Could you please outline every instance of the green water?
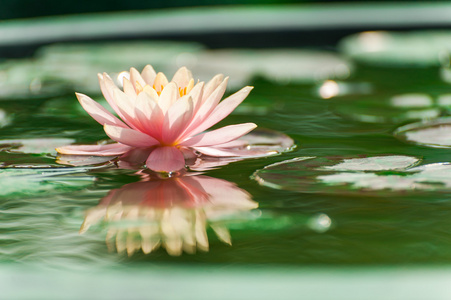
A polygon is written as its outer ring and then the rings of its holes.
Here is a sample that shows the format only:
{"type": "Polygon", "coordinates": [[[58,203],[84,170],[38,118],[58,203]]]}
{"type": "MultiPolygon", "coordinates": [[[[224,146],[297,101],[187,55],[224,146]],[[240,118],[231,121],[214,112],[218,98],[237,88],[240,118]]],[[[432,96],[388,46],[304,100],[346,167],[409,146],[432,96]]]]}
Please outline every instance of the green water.
{"type": "Polygon", "coordinates": [[[102,128],[81,109],[69,84],[59,84],[50,92],[15,99],[11,94],[3,97],[0,107],[5,113],[0,134],[2,140],[0,150],[1,175],[0,190],[0,263],[13,268],[29,268],[99,272],[110,267],[121,273],[135,272],[136,268],[157,270],[161,268],[181,267],[186,272],[193,267],[198,272],[220,269],[261,267],[283,273],[284,268],[374,266],[449,266],[451,262],[451,230],[449,188],[441,185],[425,192],[408,187],[404,191],[372,190],[354,193],[352,187],[345,187],[347,193],[341,193],[327,185],[310,189],[296,188],[296,176],[306,175],[296,173],[289,183],[292,187],[285,189],[283,171],[276,186],[261,186],[252,176],[255,171],[275,163],[299,157],[357,157],[399,155],[416,157],[424,164],[449,163],[449,149],[417,145],[394,136],[395,129],[403,125],[449,115],[449,107],[434,100],[450,92],[451,86],[440,78],[440,67],[381,67],[356,62],[349,77],[336,79],[342,93],[325,100],[319,92],[326,79],[279,83],[258,75],[245,80],[255,88],[239,109],[219,124],[224,125],[253,121],[260,127],[279,131],[294,139],[296,146],[292,151],[269,157],[244,160],[204,172],[205,176],[233,182],[259,206],[237,211],[206,221],[209,248],[173,256],[162,246],[147,255],[139,248],[130,254],[107,243],[106,233],[113,227],[120,228],[131,236],[135,224],[98,221],[81,235],[79,231],[87,212],[95,207],[109,192],[140,181],[137,170],[120,169],[108,163],[90,167],[70,167],[57,163],[54,148],[60,143],[95,143],[106,138],[102,128]],[[390,101],[395,95],[421,94],[431,98],[432,103],[421,107],[403,106],[394,108],[390,101]],[[220,239],[210,226],[219,224],[230,232],[231,246],[220,239]],[[20,148],[25,142],[9,140],[43,139],[48,139],[42,145],[20,148]],[[433,117],[423,111],[433,109],[433,117]]]}

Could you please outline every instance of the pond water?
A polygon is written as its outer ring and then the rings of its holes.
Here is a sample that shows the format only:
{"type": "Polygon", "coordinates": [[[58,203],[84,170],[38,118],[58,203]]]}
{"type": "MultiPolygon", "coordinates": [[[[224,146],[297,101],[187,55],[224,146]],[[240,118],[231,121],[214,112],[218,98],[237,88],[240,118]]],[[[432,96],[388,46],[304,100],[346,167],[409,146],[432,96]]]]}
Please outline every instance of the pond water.
{"type": "MultiPolygon", "coordinates": [[[[112,299],[121,299],[109,285],[128,286],[143,295],[149,291],[136,288],[149,278],[153,287],[162,286],[154,293],[165,296],[164,287],[171,289],[168,281],[187,289],[197,280],[209,282],[209,273],[222,282],[239,283],[241,279],[256,287],[256,282],[270,282],[273,275],[287,294],[300,277],[306,290],[309,283],[335,280],[344,276],[359,282],[362,277],[349,271],[349,267],[380,268],[435,268],[451,265],[451,203],[450,130],[451,86],[444,75],[449,68],[440,50],[429,49],[428,56],[411,56],[395,61],[399,51],[394,42],[377,56],[374,49],[367,58],[359,43],[368,42],[368,36],[347,39],[340,53],[297,50],[206,50],[197,44],[169,43],[138,43],[134,45],[68,45],[44,47],[34,58],[6,62],[1,66],[0,119],[0,215],[0,261],[5,271],[1,274],[15,289],[20,285],[5,274],[29,274],[25,282],[44,295],[37,278],[50,278],[56,282],[55,295],[66,288],[77,295],[77,286],[89,285],[89,279],[103,278],[106,283],[96,283],[112,299]],[[202,81],[221,71],[231,77],[229,94],[247,84],[255,87],[247,100],[219,125],[250,122],[290,137],[297,146],[280,149],[277,155],[232,162],[182,177],[162,178],[135,168],[123,168],[110,157],[108,162],[85,156],[76,167],[61,163],[54,148],[70,144],[94,144],[107,138],[102,128],[80,106],[72,92],[84,92],[105,105],[99,93],[96,73],[105,71],[117,74],[131,66],[141,68],[148,63],[170,74],[180,65],[188,65],[202,81]],[[53,272],[62,272],[68,278],[60,277],[53,272]]],[[[373,270],[366,280],[379,280],[385,276],[373,270]]],[[[382,35],[369,42],[376,50],[382,35]]],[[[22,291],[23,298],[33,296],[22,291]]],[[[210,287],[209,292],[221,294],[210,287]]]]}

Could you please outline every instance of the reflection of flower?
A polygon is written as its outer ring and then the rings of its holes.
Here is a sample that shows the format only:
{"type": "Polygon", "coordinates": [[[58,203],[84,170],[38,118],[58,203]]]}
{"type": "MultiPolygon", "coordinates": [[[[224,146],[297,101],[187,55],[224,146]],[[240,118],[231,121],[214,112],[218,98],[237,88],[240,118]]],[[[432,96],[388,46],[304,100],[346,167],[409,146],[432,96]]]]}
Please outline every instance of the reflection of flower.
{"type": "Polygon", "coordinates": [[[169,83],[164,73],[156,73],[149,64],[144,69],[141,74],[132,67],[129,74],[123,78],[123,91],[118,88],[107,74],[99,75],[100,84],[103,95],[113,109],[122,120],[116,117],[92,99],[85,95],[77,93],[77,98],[85,110],[97,121],[102,124],[107,135],[118,143],[103,145],[86,145],[61,147],[56,150],[61,154],[84,155],[115,156],[124,154],[132,149],[139,149],[139,155],[146,163],[147,167],[155,171],[173,172],[182,169],[185,165],[185,159],[194,157],[194,151],[213,156],[236,156],[235,152],[230,150],[244,144],[236,140],[256,127],[254,123],[247,123],[227,126],[208,132],[203,132],[223,119],[237,107],[251,91],[252,87],[246,87],[220,102],[226,88],[228,78],[223,79],[223,75],[217,75],[207,83],[201,82],[194,84],[194,80],[190,71],[184,67],[180,68],[169,83]]]}
{"type": "Polygon", "coordinates": [[[113,190],[95,207],[88,211],[80,232],[85,232],[91,225],[96,223],[103,218],[110,224],[106,242],[110,246],[114,243],[118,252],[127,251],[129,255],[140,249],[145,253],[149,253],[161,245],[172,255],[179,255],[184,251],[192,254],[197,249],[208,251],[209,246],[206,231],[207,222],[221,240],[226,243],[231,244],[230,235],[227,229],[220,221],[225,217],[255,208],[259,205],[251,199],[249,194],[232,183],[227,181],[201,175],[160,179],[153,178],[146,181],[128,184],[119,189],[113,190]]]}

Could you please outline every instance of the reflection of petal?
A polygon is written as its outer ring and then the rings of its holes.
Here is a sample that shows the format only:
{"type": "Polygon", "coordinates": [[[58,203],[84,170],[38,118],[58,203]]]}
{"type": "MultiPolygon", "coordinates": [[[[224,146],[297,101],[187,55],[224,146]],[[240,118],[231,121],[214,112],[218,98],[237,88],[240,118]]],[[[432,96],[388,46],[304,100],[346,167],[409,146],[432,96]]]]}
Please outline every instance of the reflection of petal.
{"type": "Polygon", "coordinates": [[[232,183],[224,180],[201,175],[195,176],[176,177],[163,179],[148,174],[144,181],[128,184],[119,189],[113,190],[95,207],[89,210],[81,227],[80,233],[84,232],[92,225],[103,219],[109,223],[106,241],[109,249],[115,249],[119,252],[127,252],[129,256],[141,249],[146,255],[161,246],[171,255],[180,255],[184,252],[189,253],[195,253],[197,249],[203,251],[208,251],[209,247],[207,232],[207,224],[211,227],[221,241],[231,245],[230,233],[223,222],[225,217],[230,217],[239,212],[255,209],[258,204],[252,200],[249,194],[232,183]],[[222,223],[214,223],[221,219],[222,223]]]}

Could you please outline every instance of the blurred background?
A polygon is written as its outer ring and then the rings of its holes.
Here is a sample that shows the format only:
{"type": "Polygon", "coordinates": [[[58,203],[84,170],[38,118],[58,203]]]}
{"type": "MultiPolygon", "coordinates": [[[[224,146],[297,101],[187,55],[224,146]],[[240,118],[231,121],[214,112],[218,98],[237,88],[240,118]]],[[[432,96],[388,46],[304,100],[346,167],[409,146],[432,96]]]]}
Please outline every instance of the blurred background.
{"type": "MultiPolygon", "coordinates": [[[[123,299],[135,286],[147,300],[150,290],[158,295],[188,290],[195,295],[209,284],[230,296],[223,299],[252,299],[256,290],[260,299],[275,299],[281,295],[276,288],[283,285],[284,298],[329,299],[332,294],[345,299],[396,299],[392,291],[401,291],[406,299],[429,299],[431,294],[450,296],[445,288],[451,275],[451,245],[449,149],[451,145],[451,67],[451,1],[189,1],[59,1],[1,0],[0,8],[0,171],[6,170],[0,182],[0,236],[5,246],[0,247],[0,287],[8,299],[26,284],[43,294],[42,299],[60,299],[70,294],[75,299],[91,299],[79,296],[82,284],[105,280],[95,299],[123,299]],[[209,176],[235,183],[249,194],[259,206],[251,213],[229,220],[233,246],[224,246],[209,230],[211,251],[173,257],[162,249],[147,255],[135,243],[130,255],[122,248],[110,252],[105,243],[106,222],[95,226],[82,235],[78,234],[86,212],[97,206],[104,195],[138,180],[134,170],[116,169],[103,160],[99,170],[81,169],[60,181],[50,181],[40,169],[76,171],[57,162],[55,148],[63,144],[94,144],[106,138],[102,128],[86,114],[74,97],[74,91],[87,94],[103,105],[107,105],[100,92],[96,73],[107,71],[119,86],[124,72],[133,66],[140,70],[149,63],[170,77],[180,66],[187,66],[199,80],[208,80],[218,72],[230,76],[227,94],[249,85],[256,87],[249,96],[221,125],[252,122],[293,139],[297,147],[280,155],[261,159],[252,159],[207,171],[209,176]],[[393,171],[374,170],[371,158],[363,176],[348,176],[347,170],[336,168],[337,177],[323,177],[320,173],[345,158],[379,156],[390,156],[402,166],[393,171]],[[41,268],[66,271],[81,270],[66,286],[65,278],[54,272],[41,277],[41,268]],[[36,279],[60,282],[53,298],[48,297],[48,285],[36,286],[36,279]],[[306,165],[299,159],[296,169],[291,167],[298,157],[324,157],[306,165]],[[229,288],[228,284],[238,282],[248,294],[229,288]],[[13,273],[18,276],[29,275],[28,281],[14,281],[13,273]],[[17,171],[31,171],[28,177],[19,177],[17,171]],[[412,162],[421,166],[412,171],[412,162]],[[326,281],[333,289],[322,288],[326,281]],[[212,276],[210,270],[216,270],[218,277],[212,276]],[[393,284],[392,290],[380,287],[393,284]],[[252,267],[252,273],[241,272],[252,267]],[[166,268],[166,278],[160,271],[166,268]]],[[[194,299],[212,299],[206,293],[194,299]]]]}
{"type": "MultiPolygon", "coordinates": [[[[167,1],[154,1],[150,0],[144,1],[134,1],[102,0],[91,1],[87,0],[77,1],[76,5],[73,3],[65,1],[46,0],[37,2],[30,0],[2,0],[2,9],[0,12],[0,19],[28,18],[32,17],[58,15],[86,13],[101,12],[126,11],[133,10],[175,8],[210,6],[216,6],[235,5],[242,6],[246,5],[275,4],[318,3],[325,4],[335,2],[363,2],[358,0],[350,1],[326,0],[319,0],[315,1],[311,0],[247,0],[240,1],[236,0],[224,0],[214,1],[210,0],[196,1],[175,0],[167,1]]],[[[386,0],[380,0],[379,2],[391,2],[386,0]]],[[[410,1],[413,2],[422,2],[420,1],[410,1]]]]}

